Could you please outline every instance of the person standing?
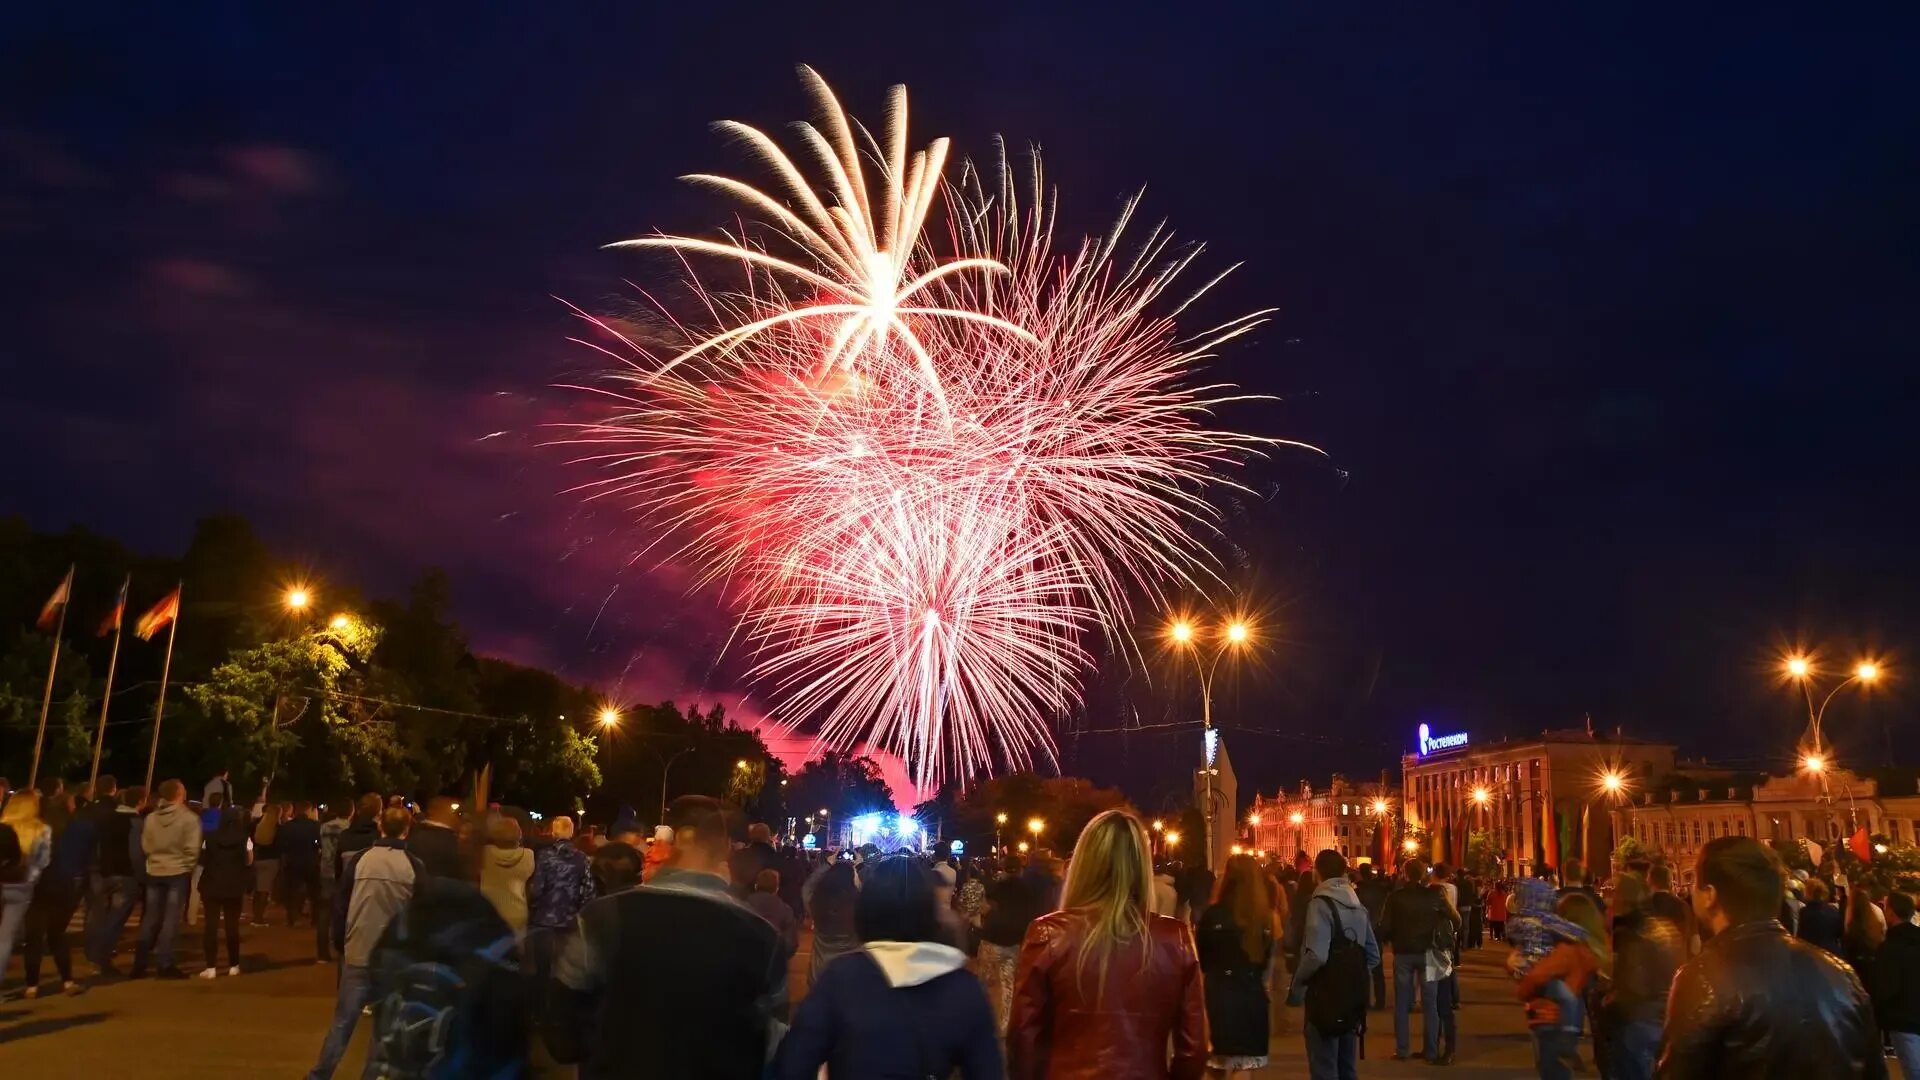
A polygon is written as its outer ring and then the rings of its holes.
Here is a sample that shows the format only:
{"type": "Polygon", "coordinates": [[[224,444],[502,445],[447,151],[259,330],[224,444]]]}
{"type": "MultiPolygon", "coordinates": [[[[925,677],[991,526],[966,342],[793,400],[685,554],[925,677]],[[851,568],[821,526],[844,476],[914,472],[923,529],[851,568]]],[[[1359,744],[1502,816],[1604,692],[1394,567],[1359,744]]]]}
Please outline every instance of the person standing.
{"type": "Polygon", "coordinates": [[[557,1060],[578,1064],[585,1080],[627,1076],[757,1078],[767,1063],[771,998],[777,983],[781,946],[774,928],[731,894],[728,878],[729,839],[724,805],[704,796],[680,796],[670,805],[667,816],[675,837],[675,862],[656,871],[645,885],[594,900],[582,911],[580,926],[557,965],[546,1026],[547,1042],[557,1060]]]}
{"type": "Polygon", "coordinates": [[[1504,943],[1504,929],[1508,914],[1508,890],[1505,881],[1499,881],[1494,883],[1487,893],[1485,904],[1488,928],[1492,940],[1497,943],[1504,943]]]}
{"type": "MultiPolygon", "coordinates": [[[[1360,869],[1355,891],[1367,913],[1370,928],[1377,942],[1380,938],[1379,930],[1386,902],[1392,891],[1391,880],[1371,864],[1364,864],[1360,869]]],[[[1371,1010],[1386,1009],[1385,964],[1377,963],[1370,968],[1371,982],[1371,1010]]]]}
{"type": "Polygon", "coordinates": [[[1405,880],[1387,899],[1381,925],[1381,935],[1392,944],[1394,957],[1395,1039],[1394,1060],[1406,1060],[1410,1049],[1411,1012],[1417,988],[1422,1010],[1422,1058],[1431,1061],[1438,1057],[1440,1029],[1438,987],[1426,978],[1427,954],[1433,944],[1438,925],[1449,920],[1457,934],[1460,919],[1437,889],[1428,884],[1426,866],[1416,859],[1410,859],[1403,865],[1405,880]]]}
{"type": "Polygon", "coordinates": [[[319,828],[319,856],[318,865],[320,910],[327,913],[315,922],[316,964],[331,964],[334,959],[331,944],[331,922],[339,869],[339,841],[349,826],[350,803],[343,801],[332,805],[323,804],[321,812],[324,819],[319,828]]]}
{"type": "Polygon", "coordinates": [[[1207,1061],[1205,1009],[1200,966],[1190,930],[1179,921],[1152,913],[1151,861],[1146,827],[1130,811],[1108,810],[1091,819],[1074,848],[1060,909],[1033,922],[1022,945],[1006,1041],[1010,1080],[1063,1080],[1098,1077],[1108,1080],[1199,1080],[1207,1061]]]}
{"type": "Polygon", "coordinates": [[[814,929],[808,976],[810,986],[834,959],[856,950],[859,945],[854,919],[854,908],[858,893],[858,883],[854,867],[846,861],[834,860],[808,883],[804,898],[814,929]]]}
{"type": "Polygon", "coordinates": [[[287,817],[287,807],[280,803],[256,804],[259,811],[254,836],[252,925],[259,927],[268,926],[267,915],[268,907],[274,897],[279,894],[280,854],[279,829],[287,817]]]}
{"type": "Polygon", "coordinates": [[[1680,928],[1664,917],[1648,913],[1644,903],[1651,893],[1639,875],[1626,873],[1616,877],[1611,904],[1613,975],[1593,1025],[1597,1059],[1603,1038],[1607,1046],[1607,1075],[1618,1080],[1651,1080],[1672,980],[1686,954],[1680,928]]]}
{"type": "Polygon", "coordinates": [[[230,778],[230,769],[223,768],[217,773],[203,786],[202,805],[206,807],[216,806],[238,808],[230,778]],[[220,799],[220,803],[213,802],[216,797],[220,799]]]}
{"type": "Polygon", "coordinates": [[[218,929],[224,923],[229,963],[228,974],[236,977],[240,972],[239,954],[241,907],[252,882],[246,816],[236,808],[222,808],[214,830],[206,835],[198,877],[198,886],[205,915],[203,942],[206,967],[198,975],[202,980],[217,977],[218,929]]]}
{"type": "Polygon", "coordinates": [[[425,816],[416,822],[408,841],[409,851],[419,859],[430,875],[457,880],[472,880],[474,875],[462,853],[458,832],[459,820],[456,800],[447,796],[437,796],[429,800],[425,816]]]}
{"type": "MultiPolygon", "coordinates": [[[[1357,948],[1368,970],[1381,968],[1381,949],[1362,902],[1348,879],[1346,858],[1331,849],[1322,851],[1315,859],[1315,877],[1319,880],[1310,903],[1301,945],[1301,961],[1289,994],[1289,1004],[1308,1004],[1309,993],[1351,993],[1352,1001],[1331,1003],[1335,1011],[1363,1020],[1368,997],[1358,972],[1339,973],[1329,965],[1338,950],[1357,948]],[[1350,979],[1351,985],[1337,987],[1330,983],[1316,991],[1315,979],[1350,979]]],[[[1310,1016],[1303,1026],[1312,1080],[1356,1080],[1359,1031],[1322,1031],[1310,1016]]]]}
{"type": "Polygon", "coordinates": [[[89,885],[89,900],[84,943],[86,957],[100,974],[117,975],[111,957],[140,892],[130,853],[130,836],[139,821],[134,789],[120,793],[115,777],[103,774],[95,787],[99,798],[88,809],[94,820],[97,854],[89,885]]]}
{"type": "Polygon", "coordinates": [[[1698,951],[1700,943],[1697,926],[1697,917],[1691,904],[1672,892],[1672,867],[1663,862],[1656,862],[1648,867],[1647,882],[1652,891],[1643,904],[1647,913],[1653,916],[1667,919],[1680,929],[1684,948],[1683,956],[1689,956],[1698,951]]]}
{"type": "Polygon", "coordinates": [[[1844,922],[1842,913],[1829,899],[1829,888],[1825,880],[1818,877],[1811,877],[1805,882],[1804,893],[1805,902],[1799,914],[1796,936],[1802,940],[1826,950],[1836,956],[1841,955],[1844,945],[1844,922]]]}
{"type": "MultiPolygon", "coordinates": [[[[981,925],[981,942],[979,950],[979,970],[1000,1032],[1004,1036],[1009,1015],[1020,947],[1031,924],[1041,914],[1029,891],[1017,856],[1008,856],[1003,865],[1003,870],[987,887],[981,925]]],[[[1172,918],[1173,911],[1159,912],[1172,918]]]]}
{"type": "Polygon", "coordinates": [[[52,861],[52,835],[40,812],[41,796],[36,789],[29,787],[12,793],[0,815],[0,828],[8,829],[16,840],[19,861],[0,885],[0,982],[4,980],[15,942],[20,938],[39,881],[52,861]]]}
{"type": "Polygon", "coordinates": [[[487,841],[481,856],[480,890],[514,931],[517,938],[524,938],[528,923],[527,885],[533,875],[535,862],[533,853],[522,845],[522,831],[518,820],[504,814],[496,814],[489,818],[487,825],[487,841]]]}
{"type": "Polygon", "coordinates": [[[780,962],[781,977],[771,1005],[772,1016],[777,1022],[785,1023],[789,1015],[790,994],[789,977],[791,962],[798,949],[800,928],[798,917],[779,895],[781,880],[777,870],[762,870],[754,884],[754,889],[747,899],[746,904],[774,928],[780,939],[782,955],[780,962]]]}
{"type": "Polygon", "coordinates": [[[1516,996],[1524,1004],[1527,1022],[1535,1044],[1536,1073],[1540,1080],[1570,1080],[1576,1067],[1580,1067],[1578,1044],[1585,1020],[1585,1002],[1588,989],[1603,973],[1607,965],[1605,932],[1599,908],[1583,890],[1563,889],[1556,911],[1572,929],[1550,951],[1525,970],[1516,987],[1516,996]]]}
{"type": "Polygon", "coordinates": [[[169,779],[158,787],[158,805],[145,819],[141,827],[141,841],[147,877],[141,928],[131,975],[136,978],[145,976],[149,960],[157,953],[159,964],[157,976],[164,979],[183,979],[187,977],[175,964],[174,943],[185,911],[189,888],[202,844],[202,830],[197,816],[186,805],[186,788],[179,779],[169,779]]]}
{"type": "Polygon", "coordinates": [[[1777,918],[1785,886],[1785,870],[1773,849],[1750,837],[1720,837],[1707,842],[1698,858],[1692,901],[1706,941],[1699,954],[1681,968],[1673,983],[1656,1075],[1664,1080],[1701,1077],[1887,1077],[1887,1070],[1869,998],[1850,968],[1830,953],[1789,936],[1777,918]]]}
{"type": "Polygon", "coordinates": [[[1269,894],[1268,878],[1251,855],[1237,855],[1228,859],[1213,902],[1201,917],[1194,933],[1203,976],[1210,1043],[1209,1071],[1231,1079],[1268,1066],[1271,1004],[1266,981],[1280,929],[1269,894]]]}
{"type": "Polygon", "coordinates": [[[385,801],[377,792],[363,793],[355,803],[352,819],[338,834],[334,841],[332,863],[336,883],[342,879],[345,860],[354,853],[371,848],[380,837],[379,827],[386,806],[385,801]]]}
{"type": "Polygon", "coordinates": [[[1905,1077],[1920,1077],[1920,927],[1913,924],[1916,906],[1912,895],[1894,891],[1887,897],[1887,907],[1893,923],[1886,929],[1884,942],[1875,955],[1868,984],[1876,1015],[1889,1037],[1905,1077]]]}
{"type": "Polygon", "coordinates": [[[319,871],[320,855],[320,826],[311,802],[301,801],[292,804],[289,815],[278,831],[281,858],[280,887],[288,928],[294,927],[303,908],[310,909],[313,923],[317,927],[324,924],[331,914],[321,907],[319,871]]]}
{"type": "MultiPolygon", "coordinates": [[[[389,922],[407,905],[424,873],[419,861],[407,853],[404,840],[412,824],[412,814],[403,807],[382,809],[379,819],[379,837],[369,848],[351,853],[343,860],[333,914],[333,942],[343,958],[333,1019],[308,1080],[329,1080],[346,1050],[358,1020],[371,995],[370,958],[389,922]]],[[[364,1077],[378,1076],[376,1053],[370,1049],[364,1077]]]]}
{"type": "Polygon", "coordinates": [[[828,1080],[864,1080],[871,1077],[960,1075],[965,1080],[1001,1080],[1005,1072],[993,1016],[980,982],[967,971],[965,953],[944,942],[930,873],[908,856],[893,855],[871,861],[864,869],[864,883],[857,903],[856,922],[863,945],[859,953],[830,968],[810,990],[780,1046],[772,1071],[777,1080],[814,1080],[824,1066],[828,1080]]]}
{"type": "Polygon", "coordinates": [[[753,891],[760,872],[769,869],[778,871],[781,866],[780,856],[772,845],[772,831],[766,823],[756,822],[747,827],[747,844],[730,856],[730,875],[736,895],[744,899],[753,891]]]}
{"type": "Polygon", "coordinates": [[[534,869],[526,888],[528,916],[525,954],[537,985],[545,985],[553,965],[577,927],[579,914],[596,895],[588,856],[571,843],[575,830],[572,818],[560,815],[551,821],[552,841],[534,854],[534,869]]]}
{"type": "Polygon", "coordinates": [[[74,797],[64,792],[51,797],[42,796],[42,813],[51,835],[52,848],[49,864],[38,880],[25,922],[24,965],[27,998],[37,997],[42,956],[50,953],[66,994],[78,993],[79,987],[73,976],[68,928],[84,892],[87,869],[92,859],[95,833],[91,820],[74,812],[74,797]]]}

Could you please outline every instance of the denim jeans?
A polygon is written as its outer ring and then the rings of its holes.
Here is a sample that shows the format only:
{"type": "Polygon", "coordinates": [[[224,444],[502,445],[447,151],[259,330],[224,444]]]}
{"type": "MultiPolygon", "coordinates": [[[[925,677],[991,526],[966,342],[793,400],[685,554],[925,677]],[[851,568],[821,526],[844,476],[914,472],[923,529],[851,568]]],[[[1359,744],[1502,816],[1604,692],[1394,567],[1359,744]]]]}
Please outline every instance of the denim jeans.
{"type": "Polygon", "coordinates": [[[174,944],[185,911],[192,875],[184,873],[176,875],[150,876],[147,881],[144,913],[134,963],[135,971],[144,972],[150,958],[157,953],[160,969],[175,968],[174,944]]]}
{"type": "Polygon", "coordinates": [[[1578,1032],[1556,1030],[1545,1028],[1535,1028],[1532,1033],[1535,1041],[1537,1076],[1542,1080],[1571,1080],[1573,1073],[1569,1064],[1577,1059],[1580,1036],[1578,1032]]]}
{"type": "Polygon", "coordinates": [[[1424,1055],[1430,1059],[1436,1055],[1438,1034],[1439,1035],[1436,984],[1425,980],[1425,952],[1402,955],[1396,951],[1394,957],[1395,1031],[1395,1052],[1403,1056],[1408,1053],[1410,1044],[1411,1011],[1416,985],[1420,988],[1422,1012],[1422,1045],[1424,1055]]]}
{"type": "MultiPolygon", "coordinates": [[[[338,984],[336,1006],[331,1025],[325,1037],[317,1063],[308,1075],[308,1080],[330,1080],[349,1045],[362,1009],[371,999],[370,970],[363,966],[342,965],[338,984]]],[[[374,1047],[370,1045],[363,1077],[374,1077],[378,1071],[374,1047]]]]}
{"type": "Polygon", "coordinates": [[[1303,1022],[1303,1027],[1310,1080],[1357,1080],[1358,1033],[1351,1033],[1340,1036],[1322,1035],[1311,1022],[1303,1022]]]}
{"type": "Polygon", "coordinates": [[[97,966],[103,967],[111,961],[112,955],[140,893],[137,880],[129,875],[102,876],[96,873],[92,876],[85,934],[85,950],[88,960],[97,966]]]}
{"type": "Polygon", "coordinates": [[[1609,1031],[1609,1075],[1616,1080],[1652,1080],[1664,1024],[1659,1020],[1622,1021],[1609,1031]]]}
{"type": "Polygon", "coordinates": [[[1439,1024],[1440,1040],[1445,1052],[1452,1053],[1458,1050],[1457,1010],[1459,1006],[1458,985],[1458,973],[1457,968],[1449,977],[1427,984],[1435,991],[1436,1005],[1435,1011],[1439,1024]]]}
{"type": "Polygon", "coordinates": [[[1904,1077],[1920,1078],[1920,1033],[1901,1032],[1895,1031],[1888,1034],[1904,1077]]]}
{"type": "Polygon", "coordinates": [[[5,979],[6,965],[10,962],[16,942],[20,939],[27,911],[30,905],[33,885],[12,885],[0,890],[0,981],[5,979]]]}

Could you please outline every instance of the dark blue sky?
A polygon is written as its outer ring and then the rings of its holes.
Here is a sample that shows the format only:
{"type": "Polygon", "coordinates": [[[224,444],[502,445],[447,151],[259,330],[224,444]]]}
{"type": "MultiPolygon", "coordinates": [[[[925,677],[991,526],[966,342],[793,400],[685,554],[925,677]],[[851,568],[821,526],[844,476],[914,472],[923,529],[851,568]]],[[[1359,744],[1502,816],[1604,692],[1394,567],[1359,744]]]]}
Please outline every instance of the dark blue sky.
{"type": "MultiPolygon", "coordinates": [[[[13,14],[0,46],[0,450],[12,464],[4,505],[49,528],[80,522],[155,550],[177,549],[200,514],[241,509],[281,548],[374,589],[396,589],[422,564],[448,565],[478,645],[647,696],[733,693],[733,661],[714,661],[725,619],[668,573],[628,563],[643,538],[611,510],[583,510],[559,491],[580,477],[538,443],[580,403],[548,385],[592,368],[556,295],[590,308],[625,303],[648,262],[598,246],[657,228],[705,231],[730,211],[672,178],[740,163],[705,127],[723,117],[773,126],[804,114],[792,64],[815,64],[857,112],[876,117],[886,84],[910,84],[919,139],[943,132],[976,154],[993,132],[1042,146],[1069,225],[1097,230],[1133,190],[1220,265],[1247,262],[1202,315],[1277,305],[1280,317],[1222,365],[1230,377],[1282,400],[1228,420],[1327,448],[1332,466],[1282,459],[1253,473],[1263,492],[1232,535],[1277,631],[1264,667],[1221,709],[1242,773],[1261,785],[1388,764],[1421,718],[1490,735],[1580,722],[1674,734],[1690,749],[1756,760],[1788,751],[1794,712],[1768,681],[1773,650],[1789,639],[1920,663],[1915,295],[1920,282],[1920,89],[1912,8],[1836,12],[1785,3],[1689,13],[1676,5],[1240,5],[839,5],[702,5],[487,9],[487,5],[40,6],[13,14]]],[[[1177,781],[1175,736],[1082,737],[1073,764],[1143,790],[1177,781]]],[[[1834,724],[1844,751],[1876,748],[1864,725],[1888,720],[1911,741],[1911,695],[1899,690],[1834,724]]]]}

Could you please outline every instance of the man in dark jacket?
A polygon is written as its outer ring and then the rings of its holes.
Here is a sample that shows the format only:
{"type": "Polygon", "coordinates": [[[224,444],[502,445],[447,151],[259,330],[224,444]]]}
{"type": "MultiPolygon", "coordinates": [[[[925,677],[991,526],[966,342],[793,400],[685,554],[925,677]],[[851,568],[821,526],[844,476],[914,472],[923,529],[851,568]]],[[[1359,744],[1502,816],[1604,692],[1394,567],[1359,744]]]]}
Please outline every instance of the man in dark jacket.
{"type": "Polygon", "coordinates": [[[280,883],[289,927],[293,926],[303,906],[311,910],[316,942],[316,958],[328,955],[331,950],[321,949],[331,910],[323,905],[319,861],[320,826],[312,802],[295,802],[292,818],[279,826],[276,837],[281,859],[280,883]]]}
{"type": "Polygon", "coordinates": [[[528,923],[525,947],[537,986],[544,986],[555,961],[566,946],[577,927],[579,915],[596,894],[589,857],[573,845],[574,823],[570,817],[558,816],[551,821],[552,839],[536,850],[534,871],[527,885],[528,923]]]}
{"type": "Polygon", "coordinates": [[[142,888],[131,859],[131,833],[135,832],[140,821],[135,805],[120,797],[116,778],[103,774],[95,786],[97,798],[87,809],[97,833],[96,862],[91,875],[85,939],[86,957],[103,973],[113,975],[112,953],[142,888]]]}
{"type": "Polygon", "coordinates": [[[1657,1073],[1662,1080],[1689,1080],[1696,1077],[1887,1077],[1887,1070],[1868,996],[1848,966],[1828,952],[1791,938],[1776,918],[1784,886],[1785,870],[1771,848],[1749,837],[1720,837],[1706,843],[1699,858],[1693,902],[1703,930],[1712,934],[1698,956],[1681,968],[1673,983],[1657,1073]]]}
{"type": "Polygon", "coordinates": [[[1830,901],[1828,887],[1825,881],[1818,877],[1810,877],[1805,884],[1805,903],[1800,913],[1796,934],[1801,940],[1820,947],[1835,955],[1840,955],[1843,949],[1844,921],[1841,910],[1830,901]]]}
{"type": "Polygon", "coordinates": [[[1887,904],[1890,924],[1883,945],[1875,955],[1872,967],[1871,996],[1880,1024],[1888,1034],[1905,1076],[1920,1077],[1920,928],[1912,924],[1916,906],[1912,896],[1895,891],[1888,898],[1887,904]]]}
{"type": "Polygon", "coordinates": [[[333,881],[342,881],[342,871],[346,858],[353,853],[371,848],[380,837],[379,822],[386,805],[380,794],[371,792],[362,795],[356,803],[353,817],[349,825],[339,835],[334,850],[333,881]]]}
{"type": "Polygon", "coordinates": [[[1394,956],[1395,1060],[1406,1060],[1410,1049],[1411,1011],[1417,986],[1422,1010],[1422,1058],[1431,1061],[1439,1056],[1440,1023],[1436,983],[1426,980],[1426,953],[1434,944],[1435,932],[1442,920],[1450,920],[1457,935],[1461,919],[1442,893],[1429,882],[1426,868],[1419,860],[1408,860],[1404,865],[1405,882],[1386,899],[1379,935],[1392,945],[1394,956]]]}
{"type": "Polygon", "coordinates": [[[781,870],[782,861],[771,843],[772,834],[768,824],[756,822],[748,827],[748,844],[732,855],[729,864],[732,887],[737,897],[744,900],[751,894],[762,870],[781,870]]]}
{"type": "Polygon", "coordinates": [[[580,926],[557,965],[546,1029],[550,1048],[561,1062],[579,1062],[581,1077],[759,1077],[765,1065],[771,1004],[784,952],[772,926],[731,895],[728,879],[729,838],[724,807],[716,799],[684,795],[672,804],[665,823],[674,830],[675,859],[638,888],[595,900],[582,911],[580,926]]]}
{"type": "Polygon", "coordinates": [[[462,854],[459,836],[459,821],[456,800],[447,796],[437,796],[429,801],[425,817],[418,821],[408,839],[409,852],[421,861],[430,875],[461,880],[472,880],[475,876],[462,854]]]}
{"type": "MultiPolygon", "coordinates": [[[[1377,940],[1386,902],[1392,891],[1392,884],[1384,874],[1377,872],[1372,864],[1360,866],[1356,892],[1366,910],[1377,940]]],[[[1386,1008],[1385,987],[1385,964],[1372,968],[1372,1009],[1378,1010],[1386,1008]]]]}

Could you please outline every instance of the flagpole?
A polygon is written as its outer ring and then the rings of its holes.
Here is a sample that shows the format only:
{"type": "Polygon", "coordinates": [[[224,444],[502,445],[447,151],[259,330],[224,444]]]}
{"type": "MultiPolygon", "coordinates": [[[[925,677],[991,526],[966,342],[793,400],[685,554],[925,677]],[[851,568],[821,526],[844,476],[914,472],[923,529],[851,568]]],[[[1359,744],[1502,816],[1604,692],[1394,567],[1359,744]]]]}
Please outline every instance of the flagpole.
{"type": "Polygon", "coordinates": [[[180,595],[183,590],[183,583],[176,585],[174,613],[169,622],[169,634],[158,695],[145,782],[146,789],[151,792],[157,758],[157,751],[160,734],[174,642],[180,618],[180,595]]]}
{"type": "Polygon", "coordinates": [[[54,685],[67,610],[71,605],[70,585],[72,576],[71,567],[66,587],[69,592],[67,601],[62,604],[54,636],[52,656],[45,686],[31,762],[28,784],[29,788],[34,787],[37,780],[37,773],[41,758],[45,731],[50,709],[51,693],[54,685]]]}
{"type": "Polygon", "coordinates": [[[97,784],[105,729],[120,645],[125,621],[124,600],[126,587],[123,583],[122,598],[122,608],[116,620],[114,643],[112,648],[93,754],[89,780],[89,791],[97,784]]]}

